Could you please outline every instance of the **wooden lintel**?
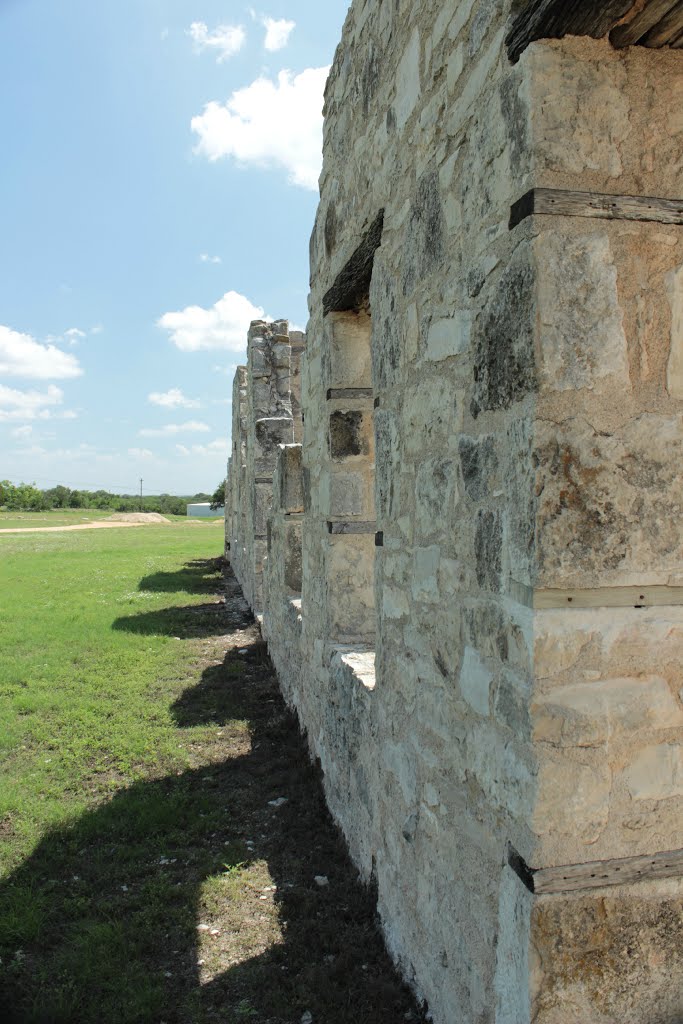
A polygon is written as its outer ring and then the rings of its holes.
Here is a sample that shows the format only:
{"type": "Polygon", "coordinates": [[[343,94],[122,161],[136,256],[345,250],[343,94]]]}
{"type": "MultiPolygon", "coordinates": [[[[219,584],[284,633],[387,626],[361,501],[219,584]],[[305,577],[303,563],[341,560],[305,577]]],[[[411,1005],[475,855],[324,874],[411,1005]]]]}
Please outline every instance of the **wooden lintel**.
{"type": "Polygon", "coordinates": [[[295,523],[304,521],[305,516],[304,512],[299,511],[297,512],[284,512],[285,521],[289,523],[295,523]]]}
{"type": "Polygon", "coordinates": [[[530,891],[536,895],[545,895],[579,891],[664,878],[677,878],[683,875],[683,849],[604,860],[534,869],[528,866],[522,857],[509,842],[506,848],[506,862],[530,891]]]}
{"type": "Polygon", "coordinates": [[[598,38],[604,36],[632,8],[634,0],[538,0],[528,0],[515,19],[505,41],[510,59],[514,63],[531,42],[544,38],[561,38],[566,35],[586,35],[598,38]]]}
{"type": "Polygon", "coordinates": [[[351,399],[366,399],[371,400],[373,396],[373,392],[372,388],[359,387],[357,388],[331,388],[327,390],[327,400],[340,399],[350,400],[351,399]]]}
{"type": "Polygon", "coordinates": [[[511,230],[531,215],[550,215],[655,222],[673,225],[683,225],[683,200],[675,200],[646,196],[617,195],[544,188],[533,188],[511,206],[509,225],[511,230]]]}
{"type": "Polygon", "coordinates": [[[678,0],[649,0],[641,11],[629,21],[615,27],[610,34],[610,42],[617,48],[621,48],[635,44],[653,28],[678,4],[678,0]]]}
{"type": "Polygon", "coordinates": [[[507,592],[512,599],[527,607],[537,610],[546,610],[563,608],[574,609],[631,607],[636,608],[683,606],[683,586],[652,585],[591,588],[534,588],[510,578],[507,592]]]}
{"type": "Polygon", "coordinates": [[[534,893],[541,894],[568,892],[617,885],[632,884],[636,882],[671,877],[680,877],[683,872],[683,850],[679,850],[585,863],[544,868],[533,871],[534,893]]]}
{"type": "Polygon", "coordinates": [[[648,585],[641,587],[614,587],[575,589],[547,588],[534,590],[533,605],[534,609],[580,608],[621,607],[641,608],[675,606],[683,605],[683,586],[648,585]]]}
{"type": "Polygon", "coordinates": [[[329,535],[364,535],[376,533],[376,522],[346,521],[328,521],[327,526],[329,535]]]}

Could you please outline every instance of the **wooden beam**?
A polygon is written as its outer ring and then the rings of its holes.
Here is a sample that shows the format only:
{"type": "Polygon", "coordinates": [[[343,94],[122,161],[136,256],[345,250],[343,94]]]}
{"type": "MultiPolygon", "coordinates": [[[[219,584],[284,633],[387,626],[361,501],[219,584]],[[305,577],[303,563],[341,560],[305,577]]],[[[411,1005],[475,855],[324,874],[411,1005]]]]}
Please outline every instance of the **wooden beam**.
{"type": "Polygon", "coordinates": [[[328,521],[327,526],[329,535],[366,535],[371,534],[374,536],[376,532],[376,522],[348,521],[328,521]]]}
{"type": "Polygon", "coordinates": [[[609,35],[610,41],[615,48],[622,48],[636,43],[667,14],[677,4],[679,0],[650,0],[642,10],[629,22],[616,26],[609,35]]]}
{"type": "Polygon", "coordinates": [[[535,869],[530,867],[509,841],[506,847],[506,863],[518,876],[524,885],[535,895],[553,894],[579,891],[664,878],[677,878],[683,876],[683,849],[647,854],[535,869]]]}
{"type": "Polygon", "coordinates": [[[651,29],[640,41],[640,45],[655,48],[661,47],[676,41],[683,29],[683,0],[679,1],[661,21],[651,29]]]}
{"type": "Polygon", "coordinates": [[[505,40],[510,60],[515,63],[530,43],[541,38],[561,38],[566,35],[587,35],[596,38],[604,36],[633,6],[635,0],[530,0],[517,16],[505,40]]]}
{"type": "Polygon", "coordinates": [[[323,315],[336,311],[349,311],[359,309],[368,298],[375,252],[381,243],[384,215],[383,208],[363,236],[361,241],[337,276],[332,286],[323,297],[323,315]]]}
{"type": "Polygon", "coordinates": [[[574,609],[629,607],[633,608],[668,607],[683,605],[683,586],[654,585],[592,588],[544,588],[534,589],[511,578],[508,589],[510,597],[527,607],[537,610],[547,610],[563,608],[574,609]]]}
{"type": "Polygon", "coordinates": [[[679,850],[621,858],[555,867],[544,868],[533,871],[533,892],[539,895],[543,894],[578,891],[608,886],[632,884],[640,881],[681,876],[683,872],[683,850],[679,850]]]}
{"type": "Polygon", "coordinates": [[[526,193],[511,208],[509,226],[511,230],[531,215],[574,216],[592,218],[655,222],[676,225],[683,225],[683,200],[673,200],[656,197],[606,194],[545,188],[535,188],[526,193]]]}
{"type": "Polygon", "coordinates": [[[327,390],[327,400],[340,399],[372,399],[373,395],[373,388],[332,388],[327,390]]]}
{"type": "Polygon", "coordinates": [[[628,607],[637,608],[683,606],[683,586],[674,587],[662,585],[637,587],[615,587],[572,589],[551,588],[534,590],[533,605],[534,609],[555,609],[563,607],[573,608],[628,607]]]}

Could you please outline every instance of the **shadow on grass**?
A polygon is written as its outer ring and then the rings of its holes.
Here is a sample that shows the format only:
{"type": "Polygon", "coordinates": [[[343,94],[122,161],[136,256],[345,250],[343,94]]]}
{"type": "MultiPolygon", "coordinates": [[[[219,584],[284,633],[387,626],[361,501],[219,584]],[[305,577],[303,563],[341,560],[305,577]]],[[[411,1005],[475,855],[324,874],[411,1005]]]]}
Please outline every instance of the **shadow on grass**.
{"type": "MultiPolygon", "coordinates": [[[[76,822],[45,837],[28,860],[0,887],[0,942],[3,1020],[14,1024],[201,1024],[246,1021],[293,1024],[308,1010],[316,1024],[386,1024],[423,1019],[392,969],[375,924],[373,894],[362,888],[325,806],[320,783],[293,718],[282,702],[266,651],[254,626],[251,642],[227,655],[223,664],[206,668],[197,686],[186,689],[171,708],[180,730],[208,724],[236,731],[235,756],[225,758],[229,743],[216,749],[220,758],[174,776],[136,783],[76,822]],[[265,895],[241,874],[245,865],[265,865],[277,891],[265,895]],[[271,899],[276,903],[274,930],[264,941],[263,909],[271,899]],[[213,916],[222,921],[218,936],[197,928],[213,916]],[[206,889],[217,879],[218,904],[212,908],[206,889]],[[316,885],[315,875],[329,877],[329,886],[316,885]],[[275,807],[268,802],[284,797],[287,801],[275,807]]],[[[223,606],[223,633],[245,613],[223,606]]]]}
{"type": "Polygon", "coordinates": [[[224,560],[221,556],[217,558],[197,559],[186,563],[185,567],[175,572],[158,572],[141,578],[138,588],[140,591],[153,592],[167,592],[171,593],[184,592],[195,594],[208,593],[214,594],[222,581],[221,576],[224,565],[224,560]]]}
{"type": "Polygon", "coordinates": [[[120,617],[114,620],[111,629],[136,634],[162,636],[173,636],[180,639],[205,638],[223,634],[227,631],[224,606],[220,603],[213,602],[199,605],[172,607],[120,617]]]}

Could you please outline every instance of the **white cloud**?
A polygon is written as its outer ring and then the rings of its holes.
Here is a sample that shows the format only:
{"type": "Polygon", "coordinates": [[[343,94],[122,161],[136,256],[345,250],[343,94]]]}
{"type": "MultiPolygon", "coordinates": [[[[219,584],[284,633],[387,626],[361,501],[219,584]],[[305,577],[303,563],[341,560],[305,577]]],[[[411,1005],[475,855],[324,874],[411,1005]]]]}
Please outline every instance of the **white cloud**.
{"type": "Polygon", "coordinates": [[[199,258],[201,262],[206,263],[217,264],[221,264],[222,260],[220,256],[212,256],[206,253],[201,253],[199,258]]]}
{"type": "Polygon", "coordinates": [[[131,457],[143,460],[149,459],[154,457],[152,451],[148,449],[133,447],[128,449],[128,453],[131,457]]]}
{"type": "Polygon", "coordinates": [[[29,425],[13,428],[10,432],[11,436],[19,439],[24,438],[24,439],[30,437],[33,431],[33,427],[29,425]]]}
{"type": "Polygon", "coordinates": [[[198,21],[191,24],[188,33],[194,42],[197,52],[201,52],[207,49],[215,50],[218,54],[216,62],[220,63],[237,54],[242,48],[246,40],[246,34],[243,26],[220,25],[210,32],[205,22],[198,21]]]}
{"type": "Polygon", "coordinates": [[[205,445],[196,444],[189,446],[176,444],[176,451],[182,456],[198,456],[203,457],[210,456],[214,457],[220,455],[227,457],[229,450],[229,444],[228,439],[218,438],[205,445]]]}
{"type": "Polygon", "coordinates": [[[79,340],[86,337],[86,332],[74,327],[66,330],[64,336],[69,345],[74,346],[78,344],[79,340]]]}
{"type": "Polygon", "coordinates": [[[41,344],[29,335],[15,331],[6,326],[0,325],[0,376],[14,376],[41,380],[73,378],[82,375],[83,371],[74,355],[63,352],[52,344],[41,344]]]}
{"type": "Polygon", "coordinates": [[[287,44],[291,33],[295,26],[295,22],[284,19],[274,19],[267,16],[262,18],[262,23],[266,30],[264,45],[265,49],[270,52],[274,52],[284,48],[287,44]]]}
{"type": "Polygon", "coordinates": [[[171,388],[166,392],[153,392],[148,395],[148,401],[152,404],[167,408],[199,408],[201,404],[199,400],[187,398],[179,388],[171,388]]]}
{"type": "Polygon", "coordinates": [[[52,414],[52,408],[59,405],[63,402],[63,391],[55,385],[49,385],[45,392],[34,390],[24,391],[10,388],[0,384],[0,422],[28,420],[50,418],[52,414]]]}
{"type": "Polygon", "coordinates": [[[180,433],[195,432],[207,432],[211,429],[206,423],[195,421],[188,421],[181,424],[167,424],[159,428],[143,428],[138,431],[139,436],[152,437],[161,437],[175,435],[180,433]]]}
{"type": "Polygon", "coordinates": [[[255,306],[244,296],[233,291],[229,291],[211,307],[190,306],[181,311],[165,313],[158,321],[158,326],[170,331],[170,339],[181,351],[196,351],[210,349],[227,349],[233,351],[243,351],[246,346],[246,337],[250,322],[256,319],[266,319],[262,308],[255,306]]]}
{"type": "Polygon", "coordinates": [[[297,75],[287,70],[280,71],[276,83],[262,76],[245,88],[233,92],[225,104],[211,100],[205,107],[203,113],[191,119],[191,130],[200,137],[194,151],[213,161],[229,156],[241,164],[267,168],[282,167],[287,171],[290,183],[316,191],[322,160],[322,112],[324,88],[329,67],[307,69],[297,75]]]}
{"type": "Polygon", "coordinates": [[[90,329],[90,335],[97,335],[103,332],[104,328],[102,324],[97,324],[90,329]]]}

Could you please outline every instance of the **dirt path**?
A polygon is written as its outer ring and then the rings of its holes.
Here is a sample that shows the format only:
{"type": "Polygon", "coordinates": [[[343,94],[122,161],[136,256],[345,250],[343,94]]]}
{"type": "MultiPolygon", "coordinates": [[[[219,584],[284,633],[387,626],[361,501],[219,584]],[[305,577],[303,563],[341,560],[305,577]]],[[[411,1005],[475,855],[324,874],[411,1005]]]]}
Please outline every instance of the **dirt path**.
{"type": "Polygon", "coordinates": [[[103,521],[77,525],[69,525],[49,527],[11,528],[4,529],[0,526],[0,535],[5,534],[16,534],[44,532],[60,532],[84,530],[129,527],[153,525],[159,525],[155,523],[113,522],[103,521]]]}

